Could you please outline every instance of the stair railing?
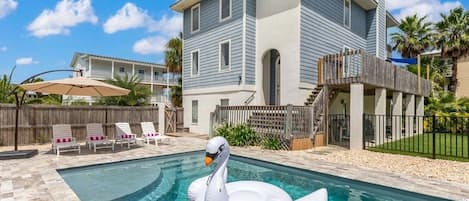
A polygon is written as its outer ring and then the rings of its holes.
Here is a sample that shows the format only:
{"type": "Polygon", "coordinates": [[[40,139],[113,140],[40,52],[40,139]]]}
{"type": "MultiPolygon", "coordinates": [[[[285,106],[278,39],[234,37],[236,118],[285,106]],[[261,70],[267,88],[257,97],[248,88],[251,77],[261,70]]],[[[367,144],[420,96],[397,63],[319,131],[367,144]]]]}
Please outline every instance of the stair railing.
{"type": "Polygon", "coordinates": [[[324,89],[321,89],[321,90],[315,99],[311,106],[312,106],[313,114],[313,127],[310,138],[313,138],[316,133],[324,130],[324,124],[323,126],[324,117],[322,114],[324,110],[324,98],[325,100],[324,93],[324,89]]]}
{"type": "Polygon", "coordinates": [[[251,95],[251,96],[248,97],[244,102],[245,105],[249,105],[254,99],[256,92],[255,90],[251,95]]]}

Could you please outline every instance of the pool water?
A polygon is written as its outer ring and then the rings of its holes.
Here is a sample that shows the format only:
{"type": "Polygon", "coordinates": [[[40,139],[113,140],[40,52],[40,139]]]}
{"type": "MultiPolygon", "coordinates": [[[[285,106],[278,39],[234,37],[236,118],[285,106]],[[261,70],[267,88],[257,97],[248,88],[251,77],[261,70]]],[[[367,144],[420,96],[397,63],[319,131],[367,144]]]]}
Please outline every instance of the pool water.
{"type": "MultiPolygon", "coordinates": [[[[204,152],[192,152],[187,153],[106,164],[59,170],[58,171],[67,183],[71,187],[81,200],[86,201],[123,200],[187,201],[187,190],[190,183],[198,178],[209,175],[214,167],[204,167],[204,152]]],[[[380,200],[430,201],[443,199],[371,184],[324,174],[254,160],[232,155],[228,164],[228,182],[243,180],[256,180],[270,183],[284,189],[292,198],[297,199],[320,188],[327,188],[330,201],[355,200],[361,200],[365,201],[380,200]]]]}

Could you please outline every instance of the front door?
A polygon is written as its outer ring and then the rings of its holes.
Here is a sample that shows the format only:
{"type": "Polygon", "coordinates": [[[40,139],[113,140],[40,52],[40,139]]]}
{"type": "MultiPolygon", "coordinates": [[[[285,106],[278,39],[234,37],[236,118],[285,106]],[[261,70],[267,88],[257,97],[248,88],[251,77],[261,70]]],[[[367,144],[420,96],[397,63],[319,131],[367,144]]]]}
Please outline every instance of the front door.
{"type": "Polygon", "coordinates": [[[280,56],[277,50],[271,50],[270,53],[270,95],[269,99],[270,105],[280,105],[280,88],[281,90],[280,83],[280,56]]]}

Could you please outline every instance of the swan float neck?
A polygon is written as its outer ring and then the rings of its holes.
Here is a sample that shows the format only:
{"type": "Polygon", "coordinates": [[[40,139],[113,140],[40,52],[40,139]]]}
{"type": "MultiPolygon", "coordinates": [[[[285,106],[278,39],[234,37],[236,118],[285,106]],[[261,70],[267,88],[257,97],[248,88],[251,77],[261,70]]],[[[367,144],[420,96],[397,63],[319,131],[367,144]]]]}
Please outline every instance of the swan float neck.
{"type": "Polygon", "coordinates": [[[224,176],[226,168],[230,154],[230,148],[228,143],[225,138],[220,137],[215,137],[207,144],[206,151],[205,165],[208,166],[216,159],[220,160],[219,161],[214,171],[208,180],[207,189],[205,196],[205,201],[214,200],[228,200],[229,197],[226,189],[224,176]]]}

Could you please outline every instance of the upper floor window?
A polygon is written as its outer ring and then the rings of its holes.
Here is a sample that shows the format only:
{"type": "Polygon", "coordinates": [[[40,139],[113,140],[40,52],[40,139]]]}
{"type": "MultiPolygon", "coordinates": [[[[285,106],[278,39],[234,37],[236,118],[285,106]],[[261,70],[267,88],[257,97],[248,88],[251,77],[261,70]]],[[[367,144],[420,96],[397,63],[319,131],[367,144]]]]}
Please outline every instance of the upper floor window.
{"type": "Polygon", "coordinates": [[[194,76],[198,75],[199,73],[199,52],[198,50],[191,53],[191,75],[194,76]]]}
{"type": "Polygon", "coordinates": [[[120,68],[119,69],[120,74],[121,73],[125,73],[125,69],[126,68],[122,67],[120,68]]]}
{"type": "Polygon", "coordinates": [[[232,0],[219,0],[220,2],[220,21],[226,20],[230,18],[231,16],[231,4],[232,0]]]}
{"type": "Polygon", "coordinates": [[[231,57],[230,48],[230,41],[228,41],[220,43],[220,47],[219,45],[220,50],[219,55],[220,53],[220,65],[219,70],[221,71],[230,70],[231,57]]]}
{"type": "Polygon", "coordinates": [[[344,11],[343,9],[344,17],[343,22],[344,26],[345,26],[349,28],[350,28],[351,20],[351,0],[344,0],[344,11]]]}
{"type": "Polygon", "coordinates": [[[144,79],[145,70],[141,69],[139,69],[138,72],[138,76],[140,79],[144,79]]]}
{"type": "Polygon", "coordinates": [[[200,4],[197,4],[191,8],[191,32],[195,32],[199,31],[200,27],[200,4]]]}

